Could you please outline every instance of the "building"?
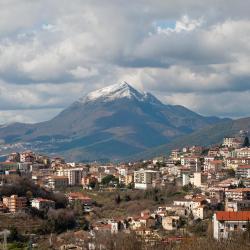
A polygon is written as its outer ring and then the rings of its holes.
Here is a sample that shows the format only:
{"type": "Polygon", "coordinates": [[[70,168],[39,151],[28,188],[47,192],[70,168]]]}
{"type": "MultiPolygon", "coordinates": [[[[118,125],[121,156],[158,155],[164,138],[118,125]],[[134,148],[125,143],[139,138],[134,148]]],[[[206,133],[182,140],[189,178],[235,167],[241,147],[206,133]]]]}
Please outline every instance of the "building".
{"type": "Polygon", "coordinates": [[[214,214],[213,221],[213,235],[215,239],[223,239],[228,238],[234,233],[247,230],[246,229],[247,223],[249,223],[250,217],[250,211],[234,212],[223,211],[219,211],[214,214]]]}
{"type": "Polygon", "coordinates": [[[17,195],[13,195],[9,197],[3,197],[3,204],[8,208],[11,213],[15,213],[22,210],[27,207],[27,198],[25,197],[18,197],[17,195]]]}
{"type": "Polygon", "coordinates": [[[180,217],[178,216],[165,216],[167,217],[163,217],[162,220],[162,227],[166,230],[174,230],[178,229],[178,228],[180,224],[180,217]]]}
{"type": "Polygon", "coordinates": [[[182,186],[188,185],[190,182],[189,174],[187,173],[183,173],[182,176],[182,186]]]}
{"type": "Polygon", "coordinates": [[[190,167],[194,169],[196,170],[194,171],[198,171],[200,167],[200,157],[196,157],[194,156],[190,157],[188,156],[184,156],[186,157],[181,157],[181,165],[184,166],[190,167]]]}
{"type": "Polygon", "coordinates": [[[241,165],[237,167],[236,173],[236,177],[239,178],[250,178],[250,165],[241,165]]]}
{"type": "Polygon", "coordinates": [[[226,147],[233,147],[234,143],[236,139],[235,137],[225,137],[223,140],[223,144],[222,145],[226,147]]]}
{"type": "Polygon", "coordinates": [[[244,148],[236,149],[235,151],[237,159],[238,158],[250,158],[250,148],[246,147],[244,148]]]}
{"type": "Polygon", "coordinates": [[[48,179],[48,184],[47,182],[48,187],[54,190],[54,189],[58,189],[67,187],[68,185],[68,177],[64,176],[49,176],[48,179]]]}
{"type": "Polygon", "coordinates": [[[50,208],[55,208],[55,202],[51,200],[40,198],[35,198],[37,199],[33,199],[31,203],[31,206],[37,208],[38,210],[42,210],[45,211],[49,209],[50,208]]]}
{"type": "Polygon", "coordinates": [[[225,195],[224,196],[225,191],[224,191],[225,189],[221,187],[212,187],[208,189],[209,195],[210,198],[214,198],[219,202],[220,202],[224,201],[225,195]]]}
{"type": "Polygon", "coordinates": [[[57,170],[57,175],[60,176],[64,176],[68,177],[69,182],[68,184],[73,186],[77,185],[81,185],[82,178],[85,176],[86,176],[86,170],[82,168],[65,168],[61,167],[61,168],[57,170]]]}
{"type": "Polygon", "coordinates": [[[250,188],[238,188],[234,189],[230,189],[225,191],[225,193],[226,199],[231,200],[241,201],[244,200],[250,200],[250,188]]]}
{"type": "Polygon", "coordinates": [[[242,211],[250,211],[250,200],[234,201],[230,201],[226,200],[225,205],[225,211],[231,211],[235,212],[242,211]]]}
{"type": "Polygon", "coordinates": [[[144,189],[142,190],[148,189],[153,187],[153,182],[160,177],[160,171],[148,170],[141,169],[137,171],[134,171],[134,180],[135,188],[138,189],[144,189]]]}
{"type": "Polygon", "coordinates": [[[20,162],[33,162],[37,159],[36,158],[33,152],[31,151],[27,151],[20,153],[20,162]]]}
{"type": "Polygon", "coordinates": [[[8,207],[7,209],[6,204],[5,206],[1,200],[0,203],[0,213],[4,213],[8,212],[8,207]]]}
{"type": "Polygon", "coordinates": [[[201,179],[201,172],[196,172],[195,174],[194,172],[193,185],[197,187],[201,187],[202,186],[201,179]]]}
{"type": "Polygon", "coordinates": [[[84,195],[84,193],[78,192],[70,192],[72,193],[68,193],[67,196],[70,203],[75,202],[79,202],[84,205],[92,205],[93,201],[92,199],[84,195]]]}

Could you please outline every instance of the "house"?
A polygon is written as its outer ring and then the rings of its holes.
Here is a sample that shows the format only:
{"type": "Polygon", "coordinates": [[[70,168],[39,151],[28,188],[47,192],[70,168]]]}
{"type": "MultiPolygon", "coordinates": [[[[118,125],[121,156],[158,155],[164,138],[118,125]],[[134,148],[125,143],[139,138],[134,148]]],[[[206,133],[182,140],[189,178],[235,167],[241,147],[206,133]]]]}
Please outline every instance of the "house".
{"type": "Polygon", "coordinates": [[[169,230],[169,231],[178,229],[178,228],[180,224],[180,217],[178,216],[165,216],[167,217],[163,217],[162,220],[162,226],[165,230],[169,230]]]}
{"type": "Polygon", "coordinates": [[[18,197],[17,195],[13,195],[9,197],[3,197],[3,205],[4,205],[8,208],[11,213],[15,213],[20,211],[27,207],[27,198],[25,197],[18,197]]]}
{"type": "Polygon", "coordinates": [[[70,203],[75,202],[79,202],[83,205],[88,205],[88,206],[92,205],[93,201],[92,199],[80,192],[70,192],[72,193],[68,193],[67,196],[70,203]]]}
{"type": "Polygon", "coordinates": [[[207,218],[208,216],[208,207],[205,205],[201,205],[197,207],[192,209],[192,212],[194,219],[200,219],[202,220],[207,218]]]}
{"type": "Polygon", "coordinates": [[[84,176],[81,181],[81,183],[83,187],[84,189],[85,187],[85,189],[90,187],[91,183],[98,183],[98,181],[96,177],[92,176],[84,176]]]}
{"type": "Polygon", "coordinates": [[[207,197],[200,196],[198,197],[194,197],[191,202],[189,208],[192,213],[194,217],[194,219],[203,219],[207,218],[208,207],[207,206],[208,202],[206,198],[207,197]]]}
{"type": "Polygon", "coordinates": [[[49,210],[49,208],[55,208],[55,201],[50,200],[41,198],[36,198],[32,200],[31,205],[31,206],[43,211],[49,210]]]}
{"type": "Polygon", "coordinates": [[[49,176],[48,179],[48,187],[54,190],[57,189],[64,188],[68,186],[68,177],[66,176],[49,176]]]}
{"type": "Polygon", "coordinates": [[[22,152],[20,155],[20,162],[29,162],[33,163],[36,159],[35,154],[31,151],[24,151],[26,152],[22,152]]]}
{"type": "Polygon", "coordinates": [[[215,239],[225,239],[230,237],[233,233],[246,230],[247,223],[249,223],[250,217],[250,211],[233,212],[225,211],[219,211],[214,214],[213,219],[213,235],[215,239]]]}
{"type": "Polygon", "coordinates": [[[5,204],[4,205],[2,201],[0,201],[0,213],[6,213],[8,210],[7,206],[5,204]]]}

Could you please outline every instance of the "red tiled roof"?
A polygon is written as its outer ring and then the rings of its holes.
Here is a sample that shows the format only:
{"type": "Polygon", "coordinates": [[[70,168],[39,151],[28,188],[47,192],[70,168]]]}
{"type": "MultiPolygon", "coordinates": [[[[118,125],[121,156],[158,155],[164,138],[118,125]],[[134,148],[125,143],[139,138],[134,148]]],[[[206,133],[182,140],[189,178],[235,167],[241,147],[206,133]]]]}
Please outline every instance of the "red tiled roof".
{"type": "Polygon", "coordinates": [[[33,200],[41,202],[55,202],[52,200],[50,200],[42,198],[36,198],[33,200]]]}
{"type": "Polygon", "coordinates": [[[218,211],[217,213],[216,211],[216,216],[217,220],[222,221],[246,221],[250,220],[250,211],[233,212],[223,211],[218,211]]]}
{"type": "Polygon", "coordinates": [[[239,167],[238,165],[238,169],[250,169],[250,165],[240,165],[239,167]]]}
{"type": "Polygon", "coordinates": [[[234,189],[230,189],[226,191],[228,192],[250,192],[250,188],[238,188],[234,189]]]}

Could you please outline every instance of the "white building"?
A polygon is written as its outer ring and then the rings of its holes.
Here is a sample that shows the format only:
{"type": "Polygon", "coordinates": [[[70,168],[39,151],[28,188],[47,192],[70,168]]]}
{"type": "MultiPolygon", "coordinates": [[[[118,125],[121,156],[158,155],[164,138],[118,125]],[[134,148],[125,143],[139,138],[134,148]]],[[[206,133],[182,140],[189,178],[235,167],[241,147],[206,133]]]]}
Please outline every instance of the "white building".
{"type": "Polygon", "coordinates": [[[50,208],[55,208],[55,202],[51,200],[40,198],[36,198],[32,200],[31,205],[33,207],[37,208],[39,210],[48,210],[50,208]]]}
{"type": "Polygon", "coordinates": [[[245,147],[245,148],[236,149],[235,151],[237,159],[238,158],[250,158],[250,148],[245,147]]]}
{"type": "Polygon", "coordinates": [[[182,185],[184,186],[189,184],[190,183],[190,179],[189,174],[185,173],[183,173],[182,176],[182,185]]]}
{"type": "Polygon", "coordinates": [[[202,186],[201,179],[201,172],[196,172],[195,174],[194,172],[193,185],[197,187],[201,187],[202,186]]]}
{"type": "Polygon", "coordinates": [[[155,180],[159,179],[160,175],[160,173],[159,171],[149,170],[140,169],[140,170],[134,172],[134,180],[135,188],[137,189],[141,189],[145,190],[153,187],[153,185],[152,185],[155,180]]]}
{"type": "Polygon", "coordinates": [[[226,147],[233,147],[234,143],[236,138],[234,137],[225,137],[223,140],[223,144],[222,145],[226,147]]]}
{"type": "Polygon", "coordinates": [[[81,185],[81,181],[82,179],[86,174],[86,170],[82,168],[65,168],[61,167],[61,168],[57,170],[57,176],[64,176],[68,177],[69,183],[69,185],[73,185],[71,186],[77,185],[81,185]]]}
{"type": "Polygon", "coordinates": [[[246,230],[246,226],[248,222],[250,219],[250,211],[234,212],[219,211],[214,214],[213,221],[213,235],[215,239],[220,239],[227,238],[234,233],[242,230],[246,230]]]}

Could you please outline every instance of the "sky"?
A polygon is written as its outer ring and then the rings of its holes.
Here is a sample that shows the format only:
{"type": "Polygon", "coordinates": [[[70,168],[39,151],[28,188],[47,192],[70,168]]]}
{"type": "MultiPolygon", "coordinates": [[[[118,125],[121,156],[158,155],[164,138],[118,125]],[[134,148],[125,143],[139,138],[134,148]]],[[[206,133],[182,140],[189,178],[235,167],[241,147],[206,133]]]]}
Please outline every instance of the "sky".
{"type": "Polygon", "coordinates": [[[0,0],[0,124],[14,122],[37,122],[50,119],[67,106],[90,91],[116,83],[126,81],[136,88],[153,93],[164,103],[183,105],[201,114],[236,118],[250,116],[249,102],[250,90],[250,20],[249,15],[250,1],[242,0],[132,0],[34,0],[0,0]]]}

